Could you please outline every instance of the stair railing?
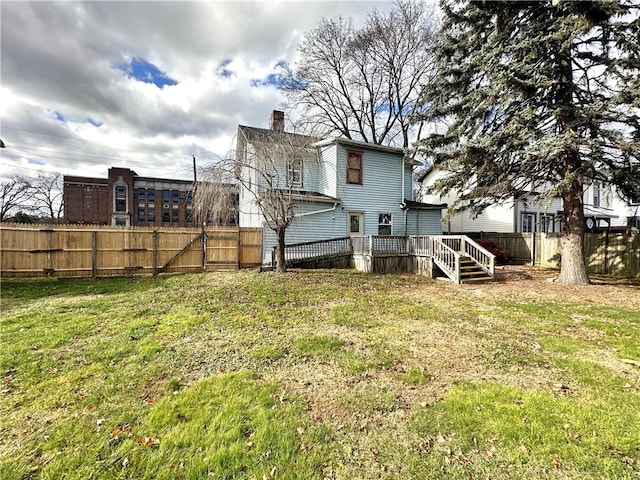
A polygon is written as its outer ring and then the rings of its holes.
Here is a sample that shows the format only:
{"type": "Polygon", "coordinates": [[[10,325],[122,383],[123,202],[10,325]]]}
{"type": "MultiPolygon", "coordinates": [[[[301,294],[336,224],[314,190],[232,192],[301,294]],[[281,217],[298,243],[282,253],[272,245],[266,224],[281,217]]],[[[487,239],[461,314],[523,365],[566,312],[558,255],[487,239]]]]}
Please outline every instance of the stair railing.
{"type": "Polygon", "coordinates": [[[450,279],[459,284],[461,278],[460,271],[460,254],[451,248],[442,240],[448,237],[435,236],[430,237],[430,249],[432,257],[432,260],[450,279]]]}
{"type": "Polygon", "coordinates": [[[470,238],[466,236],[462,236],[461,253],[471,258],[487,273],[492,277],[495,275],[495,256],[470,238]]]}

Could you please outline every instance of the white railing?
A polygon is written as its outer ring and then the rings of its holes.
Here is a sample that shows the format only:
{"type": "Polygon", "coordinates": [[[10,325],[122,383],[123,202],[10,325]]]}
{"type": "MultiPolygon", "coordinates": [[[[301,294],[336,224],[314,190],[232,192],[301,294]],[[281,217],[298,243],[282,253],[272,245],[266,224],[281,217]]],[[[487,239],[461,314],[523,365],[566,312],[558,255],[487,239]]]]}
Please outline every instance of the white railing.
{"type": "Polygon", "coordinates": [[[433,262],[448,276],[456,283],[460,283],[460,254],[447,245],[448,242],[443,241],[443,239],[448,237],[435,236],[430,238],[430,249],[433,262]]]}
{"type": "MultiPolygon", "coordinates": [[[[463,235],[438,235],[436,236],[355,236],[287,245],[285,249],[285,257],[287,262],[336,255],[361,255],[382,256],[407,255],[430,256],[439,268],[456,283],[461,283],[461,257],[469,257],[493,278],[495,271],[495,256],[468,237],[463,235]]],[[[275,260],[275,247],[272,255],[275,260]]]]}
{"type": "Polygon", "coordinates": [[[495,256],[487,250],[468,237],[464,236],[462,248],[461,250],[463,254],[473,259],[482,269],[493,277],[495,273],[495,256]]]}

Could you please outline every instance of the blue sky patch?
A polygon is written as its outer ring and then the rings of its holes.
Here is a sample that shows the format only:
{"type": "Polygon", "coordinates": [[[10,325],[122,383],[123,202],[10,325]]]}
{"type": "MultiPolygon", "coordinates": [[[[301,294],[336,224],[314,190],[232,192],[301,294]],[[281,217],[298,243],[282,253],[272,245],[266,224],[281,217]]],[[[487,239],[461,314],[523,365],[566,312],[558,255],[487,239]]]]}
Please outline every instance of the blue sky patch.
{"type": "Polygon", "coordinates": [[[161,71],[153,64],[141,58],[136,57],[132,57],[130,63],[121,65],[120,70],[127,74],[127,77],[146,83],[154,84],[159,88],[169,85],[170,86],[179,84],[177,81],[169,77],[166,73],[161,71]]]}
{"type": "Polygon", "coordinates": [[[53,111],[55,119],[59,121],[60,122],[66,122],[67,120],[67,119],[64,115],[57,111],[53,111]]]}
{"type": "Polygon", "coordinates": [[[96,127],[99,127],[103,125],[103,123],[98,121],[96,121],[91,118],[87,118],[86,121],[86,123],[90,124],[96,127]]]}
{"type": "Polygon", "coordinates": [[[283,75],[279,74],[272,73],[262,79],[251,79],[251,86],[253,87],[268,86],[272,86],[278,89],[283,89],[283,75]]]}
{"type": "Polygon", "coordinates": [[[28,165],[29,164],[41,166],[46,165],[46,162],[44,161],[32,158],[27,158],[28,165]]]}
{"type": "Polygon", "coordinates": [[[225,59],[218,67],[216,71],[217,75],[222,77],[227,78],[235,76],[235,72],[227,68],[226,67],[233,61],[230,59],[225,59]]]}

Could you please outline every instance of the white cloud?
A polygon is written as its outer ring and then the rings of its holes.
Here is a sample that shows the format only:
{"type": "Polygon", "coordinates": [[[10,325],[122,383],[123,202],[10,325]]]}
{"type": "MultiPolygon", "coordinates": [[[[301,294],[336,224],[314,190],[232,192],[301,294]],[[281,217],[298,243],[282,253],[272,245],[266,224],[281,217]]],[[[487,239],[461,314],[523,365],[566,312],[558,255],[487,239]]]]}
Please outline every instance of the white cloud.
{"type": "Polygon", "coordinates": [[[106,176],[108,166],[128,166],[142,175],[189,178],[193,153],[203,162],[225,154],[232,148],[238,124],[267,126],[270,111],[280,106],[283,99],[277,89],[270,85],[252,86],[252,79],[263,79],[274,73],[278,61],[294,61],[297,45],[305,31],[316,26],[322,16],[351,16],[360,23],[373,8],[390,8],[390,2],[182,2],[147,1],[25,2],[2,1],[0,5],[2,89],[0,136],[7,146],[1,153],[0,176],[14,173],[31,174],[40,168],[78,175],[106,176]],[[130,78],[120,67],[131,62],[132,57],[148,61],[178,84],[161,88],[130,78]]]}

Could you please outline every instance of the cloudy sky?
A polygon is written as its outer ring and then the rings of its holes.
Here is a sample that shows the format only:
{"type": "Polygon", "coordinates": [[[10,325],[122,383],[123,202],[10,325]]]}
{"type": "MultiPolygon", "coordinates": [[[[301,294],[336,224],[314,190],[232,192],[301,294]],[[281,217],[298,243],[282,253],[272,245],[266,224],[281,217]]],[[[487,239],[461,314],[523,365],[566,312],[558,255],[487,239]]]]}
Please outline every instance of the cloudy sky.
{"type": "Polygon", "coordinates": [[[281,108],[283,99],[273,80],[283,62],[295,62],[297,46],[306,30],[314,28],[322,17],[347,16],[360,26],[371,9],[389,10],[390,2],[334,1],[186,2],[125,1],[35,2],[1,0],[0,5],[1,34],[0,107],[0,137],[7,147],[1,150],[0,177],[16,174],[35,175],[41,169],[76,175],[106,177],[109,166],[130,167],[142,176],[192,179],[192,154],[201,165],[223,156],[233,149],[238,124],[267,127],[271,110],[281,108]]]}

